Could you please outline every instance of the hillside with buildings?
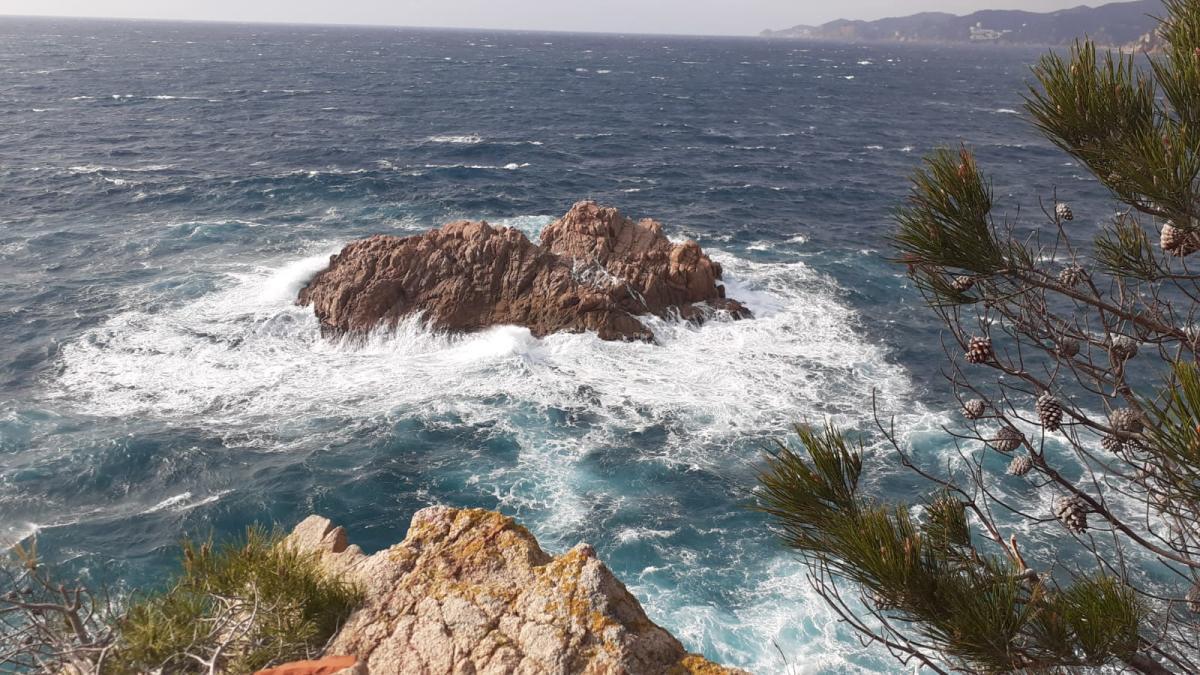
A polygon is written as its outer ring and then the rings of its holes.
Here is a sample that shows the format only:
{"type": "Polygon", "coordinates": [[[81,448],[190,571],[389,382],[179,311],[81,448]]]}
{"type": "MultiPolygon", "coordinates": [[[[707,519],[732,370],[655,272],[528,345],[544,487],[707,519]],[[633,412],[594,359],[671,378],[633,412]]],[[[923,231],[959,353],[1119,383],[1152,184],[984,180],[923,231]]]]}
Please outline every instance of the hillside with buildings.
{"type": "Polygon", "coordinates": [[[763,37],[827,40],[851,42],[899,42],[1057,45],[1069,44],[1084,34],[1100,44],[1128,48],[1152,45],[1157,22],[1153,15],[1161,13],[1162,5],[1158,0],[1139,0],[1093,7],[1082,6],[1048,13],[1002,10],[985,10],[965,16],[934,12],[870,21],[838,20],[818,26],[798,26],[778,31],[769,30],[762,32],[763,37]]]}

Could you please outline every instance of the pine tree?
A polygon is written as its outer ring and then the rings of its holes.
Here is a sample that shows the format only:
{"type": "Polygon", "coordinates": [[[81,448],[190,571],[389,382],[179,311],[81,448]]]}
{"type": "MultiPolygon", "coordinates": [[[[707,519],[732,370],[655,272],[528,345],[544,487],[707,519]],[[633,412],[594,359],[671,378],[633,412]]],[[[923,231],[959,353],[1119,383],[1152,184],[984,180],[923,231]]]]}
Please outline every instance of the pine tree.
{"type": "Polygon", "coordinates": [[[817,590],[852,628],[900,658],[937,672],[1035,672],[1087,668],[1125,669],[1145,673],[1200,672],[1200,316],[1200,272],[1187,257],[1200,249],[1200,0],[1166,0],[1160,31],[1164,52],[1147,57],[1103,52],[1087,40],[1039,60],[1025,108],[1038,129],[1110,191],[1120,210],[1092,241],[1080,240],[1081,224],[1107,221],[1114,210],[1095,213],[1056,194],[1045,200],[1040,224],[996,212],[990,185],[968,148],[937,151],[914,176],[909,200],[897,213],[896,258],[944,326],[952,356],[947,378],[965,409],[953,433],[961,442],[965,468],[926,469],[912,457],[883,420],[877,429],[907,467],[929,483],[932,495],[923,504],[885,503],[863,492],[863,448],[838,429],[797,428],[797,443],[778,445],[761,477],[760,508],[772,515],[788,543],[808,561],[817,590]],[[1017,534],[1035,529],[1087,552],[1090,563],[1063,565],[1053,550],[1022,550],[1017,534]],[[1041,504],[1007,504],[991,486],[1002,481],[1028,481],[1047,497],[1041,504]]]}

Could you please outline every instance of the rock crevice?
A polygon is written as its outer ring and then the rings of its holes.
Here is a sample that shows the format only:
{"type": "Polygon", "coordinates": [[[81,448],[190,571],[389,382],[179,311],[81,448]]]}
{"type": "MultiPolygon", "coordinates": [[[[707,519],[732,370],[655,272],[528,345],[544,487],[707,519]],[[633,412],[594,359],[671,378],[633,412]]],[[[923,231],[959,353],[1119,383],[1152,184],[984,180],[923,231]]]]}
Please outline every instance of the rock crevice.
{"type": "Polygon", "coordinates": [[[372,674],[567,673],[689,674],[731,674],[743,672],[721,667],[686,651],[674,637],[648,619],[637,601],[585,543],[556,558],[545,553],[527,530],[503,515],[486,511],[431,507],[416,513],[404,542],[370,556],[348,543],[344,530],[315,515],[301,523],[288,538],[288,544],[320,556],[327,571],[362,585],[366,599],[329,646],[327,653],[357,657],[363,670],[372,674]]]}

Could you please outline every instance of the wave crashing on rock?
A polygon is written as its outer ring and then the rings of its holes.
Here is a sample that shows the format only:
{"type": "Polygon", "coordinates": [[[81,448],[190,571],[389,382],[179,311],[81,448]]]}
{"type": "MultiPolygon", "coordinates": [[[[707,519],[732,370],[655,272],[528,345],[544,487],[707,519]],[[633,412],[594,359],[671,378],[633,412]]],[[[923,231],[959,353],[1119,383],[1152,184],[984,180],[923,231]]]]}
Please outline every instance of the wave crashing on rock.
{"type": "Polygon", "coordinates": [[[458,221],[416,236],[378,235],[349,244],[299,292],[298,304],[312,307],[324,331],[334,334],[364,334],[380,326],[394,327],[402,318],[419,312],[432,329],[467,333],[498,325],[520,325],[539,337],[553,333],[594,331],[603,340],[654,340],[651,330],[637,317],[649,314],[665,318],[675,317],[698,324],[720,313],[739,320],[752,315],[742,303],[725,297],[721,265],[707,257],[695,241],[674,244],[663,235],[661,223],[648,219],[635,222],[616,211],[588,201],[576,203],[564,217],[546,227],[537,245],[515,228],[495,228],[485,222],[458,221]]]}

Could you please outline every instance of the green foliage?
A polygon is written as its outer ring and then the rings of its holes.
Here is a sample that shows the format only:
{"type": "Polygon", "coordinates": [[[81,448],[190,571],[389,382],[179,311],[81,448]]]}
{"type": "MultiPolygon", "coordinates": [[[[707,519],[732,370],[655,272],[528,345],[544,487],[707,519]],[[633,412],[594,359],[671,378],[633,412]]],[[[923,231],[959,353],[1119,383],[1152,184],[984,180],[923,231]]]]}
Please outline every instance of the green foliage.
{"type": "Polygon", "coordinates": [[[1159,262],[1153,246],[1146,232],[1132,216],[1125,215],[1118,218],[1095,239],[1096,259],[1104,271],[1111,275],[1152,282],[1167,273],[1159,262]]]}
{"type": "Polygon", "coordinates": [[[1167,45],[1167,60],[1154,62],[1153,67],[1155,76],[1164,96],[1175,113],[1175,120],[1181,128],[1200,129],[1200,102],[1196,95],[1200,88],[1200,57],[1195,50],[1200,49],[1200,12],[1195,11],[1186,0],[1165,0],[1167,14],[1159,29],[1167,45]]]}
{"type": "Polygon", "coordinates": [[[1108,576],[1094,576],[1077,579],[1072,586],[1052,599],[1088,661],[1094,663],[1103,662],[1114,656],[1121,660],[1129,660],[1139,647],[1139,628],[1145,616],[1134,590],[1130,587],[1108,576]]]}
{"type": "Polygon", "coordinates": [[[917,523],[906,504],[880,505],[856,494],[862,471],[861,449],[853,449],[838,431],[827,427],[822,434],[799,429],[800,449],[779,445],[761,477],[761,509],[773,516],[783,530],[786,541],[815,565],[860,586],[881,615],[903,622],[921,642],[932,645],[961,668],[993,672],[1075,666],[1101,666],[1131,655],[1139,643],[1139,628],[1146,613],[1132,589],[1112,577],[1080,578],[1065,588],[1029,577],[1006,555],[988,555],[973,546],[965,505],[951,494],[941,494],[926,505],[924,523],[917,523]]]}
{"type": "Polygon", "coordinates": [[[1121,153],[1139,138],[1155,132],[1155,95],[1153,82],[1136,68],[1134,57],[1108,52],[1101,58],[1092,42],[1077,43],[1065,55],[1053,52],[1047,53],[1033,70],[1041,88],[1031,88],[1026,107],[1044,134],[1067,152],[1077,157],[1098,175],[1107,175],[1121,164],[1121,153]]]}
{"type": "Polygon", "coordinates": [[[1077,43],[1066,56],[1048,53],[1033,70],[1039,86],[1032,87],[1025,105],[1044,135],[1079,160],[1123,201],[1146,213],[1172,219],[1188,230],[1197,211],[1192,187],[1200,171],[1200,154],[1197,150],[1200,115],[1200,58],[1195,51],[1198,13],[1192,3],[1173,0],[1168,3],[1169,17],[1163,28],[1170,43],[1167,59],[1152,62],[1152,78],[1136,67],[1136,56],[1107,53],[1101,57],[1092,42],[1077,43]]]}
{"type": "Polygon", "coordinates": [[[940,549],[948,553],[955,548],[969,548],[971,544],[971,537],[965,508],[961,501],[950,494],[943,494],[931,501],[927,508],[927,521],[923,528],[926,536],[940,549]]]}
{"type": "Polygon", "coordinates": [[[990,274],[1005,266],[1005,253],[995,237],[991,227],[992,194],[980,174],[974,158],[963,148],[956,153],[945,149],[936,152],[926,160],[926,166],[915,174],[907,206],[899,210],[897,217],[899,230],[895,238],[901,261],[916,267],[932,266],[958,269],[978,274],[990,274]]]}
{"type": "Polygon", "coordinates": [[[251,527],[243,540],[214,547],[210,542],[199,545],[189,542],[183,545],[183,572],[166,592],[134,602],[119,624],[120,636],[116,648],[105,664],[105,673],[142,673],[160,668],[175,673],[202,672],[201,660],[216,660],[221,672],[248,673],[273,663],[306,658],[319,651],[361,601],[359,589],[327,576],[315,555],[297,551],[283,544],[282,535],[251,527]]]}
{"type": "Polygon", "coordinates": [[[1147,464],[1154,490],[1165,498],[1160,501],[1183,504],[1200,502],[1200,369],[1195,362],[1181,360],[1173,364],[1172,371],[1160,394],[1160,400],[1143,400],[1143,406],[1149,413],[1151,420],[1148,435],[1154,447],[1154,460],[1147,464]]]}

